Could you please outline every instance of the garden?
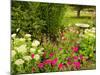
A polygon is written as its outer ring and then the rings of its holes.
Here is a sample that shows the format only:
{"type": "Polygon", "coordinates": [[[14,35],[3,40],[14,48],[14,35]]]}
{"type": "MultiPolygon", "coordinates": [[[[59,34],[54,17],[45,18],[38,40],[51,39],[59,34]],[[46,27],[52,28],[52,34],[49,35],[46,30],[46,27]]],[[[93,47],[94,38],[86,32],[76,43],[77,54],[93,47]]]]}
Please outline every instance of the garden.
{"type": "Polygon", "coordinates": [[[64,4],[52,3],[34,2],[16,1],[12,1],[11,10],[11,75],[22,74],[40,73],[57,72],[70,71],[87,70],[91,70],[96,68],[96,20],[95,22],[96,18],[95,12],[96,12],[95,6],[78,5],[64,4]]]}

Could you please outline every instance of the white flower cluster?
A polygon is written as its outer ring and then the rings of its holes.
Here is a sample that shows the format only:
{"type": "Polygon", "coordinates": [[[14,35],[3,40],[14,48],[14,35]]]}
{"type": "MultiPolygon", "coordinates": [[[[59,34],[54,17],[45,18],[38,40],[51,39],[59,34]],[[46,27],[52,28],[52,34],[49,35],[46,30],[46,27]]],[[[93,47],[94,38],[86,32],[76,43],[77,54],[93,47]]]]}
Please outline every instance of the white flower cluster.
{"type": "Polygon", "coordinates": [[[25,37],[27,40],[31,40],[31,35],[30,34],[26,34],[25,37]]]}
{"type": "Polygon", "coordinates": [[[32,59],[31,56],[24,56],[23,59],[27,61],[30,61],[32,59]]]}
{"type": "Polygon", "coordinates": [[[18,66],[23,64],[24,62],[25,61],[21,59],[17,59],[15,62],[16,66],[17,64],[18,66]]]}
{"type": "Polygon", "coordinates": [[[23,54],[27,52],[27,50],[26,45],[22,45],[20,46],[16,49],[18,53],[22,53],[23,54]]]}
{"type": "Polygon", "coordinates": [[[11,37],[14,38],[16,37],[16,34],[12,34],[11,37]]]}
{"type": "Polygon", "coordinates": [[[14,63],[12,64],[16,64],[18,66],[22,65],[26,62],[30,62],[32,59],[31,54],[34,54],[34,58],[37,62],[40,58],[41,54],[43,54],[43,52],[44,48],[37,47],[41,44],[40,43],[38,40],[33,40],[33,42],[29,41],[26,41],[30,39],[31,39],[31,35],[30,34],[26,34],[23,38],[18,38],[17,39],[16,34],[12,34],[13,42],[12,40],[13,51],[12,49],[11,53],[12,51],[11,56],[13,59],[12,59],[14,63]],[[17,55],[21,56],[22,57],[17,57],[17,55]],[[16,58],[15,56],[16,54],[16,58]]]}
{"type": "Polygon", "coordinates": [[[40,55],[44,54],[43,53],[44,48],[36,49],[38,48],[30,48],[30,52],[31,54],[35,54],[34,57],[35,60],[39,60],[40,59],[40,55]]]}
{"type": "Polygon", "coordinates": [[[16,51],[14,50],[12,50],[11,56],[13,59],[16,54],[16,51]]]}
{"type": "Polygon", "coordinates": [[[35,53],[36,52],[36,48],[30,48],[30,53],[35,53]]]}
{"type": "Polygon", "coordinates": [[[37,40],[33,40],[32,45],[34,47],[36,47],[41,43],[37,40]]]}
{"type": "Polygon", "coordinates": [[[40,59],[40,55],[39,54],[35,54],[34,57],[35,60],[39,60],[40,59]]]}
{"type": "Polygon", "coordinates": [[[82,36],[86,38],[92,37],[95,38],[95,28],[94,27],[90,29],[85,29],[84,33],[85,32],[86,33],[82,36]]]}

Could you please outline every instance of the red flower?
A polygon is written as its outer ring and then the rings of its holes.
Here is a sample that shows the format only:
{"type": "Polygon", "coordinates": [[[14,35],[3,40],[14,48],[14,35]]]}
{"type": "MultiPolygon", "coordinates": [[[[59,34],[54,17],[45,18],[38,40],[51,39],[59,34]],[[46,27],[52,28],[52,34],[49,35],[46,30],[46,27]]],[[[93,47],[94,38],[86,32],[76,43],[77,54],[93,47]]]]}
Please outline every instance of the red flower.
{"type": "Polygon", "coordinates": [[[54,54],[55,53],[50,53],[49,57],[50,56],[51,58],[54,54]]]}
{"type": "Polygon", "coordinates": [[[58,67],[60,70],[63,69],[63,64],[61,62],[58,66],[58,67]]]}
{"type": "Polygon", "coordinates": [[[44,67],[44,64],[43,63],[39,63],[38,66],[40,69],[44,67]]]}
{"type": "Polygon", "coordinates": [[[32,72],[35,72],[35,68],[33,66],[32,68],[32,72]]]}
{"type": "Polygon", "coordinates": [[[52,62],[52,66],[56,65],[56,64],[58,60],[56,57],[54,60],[52,60],[51,64],[52,62]]]}
{"type": "Polygon", "coordinates": [[[80,62],[75,62],[73,63],[75,68],[78,69],[80,69],[80,62]]]}
{"type": "Polygon", "coordinates": [[[76,47],[72,47],[72,49],[74,52],[78,52],[78,49],[80,48],[76,47]]]}
{"type": "Polygon", "coordinates": [[[34,54],[31,54],[32,60],[34,58],[34,54]]]}

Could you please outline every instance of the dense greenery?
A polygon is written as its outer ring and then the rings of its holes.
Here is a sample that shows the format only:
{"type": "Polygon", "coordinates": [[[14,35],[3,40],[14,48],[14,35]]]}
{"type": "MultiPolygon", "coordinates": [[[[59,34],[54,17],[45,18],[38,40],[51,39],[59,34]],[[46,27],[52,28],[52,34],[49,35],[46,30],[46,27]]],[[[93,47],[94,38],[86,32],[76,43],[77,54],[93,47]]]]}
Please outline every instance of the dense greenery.
{"type": "Polygon", "coordinates": [[[12,2],[12,26],[13,30],[12,28],[12,33],[16,32],[16,29],[19,28],[24,32],[28,32],[33,35],[34,38],[36,38],[40,40],[41,39],[36,37],[40,37],[40,36],[44,34],[42,33],[46,34],[47,37],[50,37],[51,40],[56,41],[56,36],[57,38],[59,30],[62,26],[61,24],[65,9],[65,5],[53,4],[49,3],[51,4],[47,3],[38,3],[22,2],[14,2],[16,1],[12,2]],[[51,39],[52,38],[54,39],[51,39]]]}

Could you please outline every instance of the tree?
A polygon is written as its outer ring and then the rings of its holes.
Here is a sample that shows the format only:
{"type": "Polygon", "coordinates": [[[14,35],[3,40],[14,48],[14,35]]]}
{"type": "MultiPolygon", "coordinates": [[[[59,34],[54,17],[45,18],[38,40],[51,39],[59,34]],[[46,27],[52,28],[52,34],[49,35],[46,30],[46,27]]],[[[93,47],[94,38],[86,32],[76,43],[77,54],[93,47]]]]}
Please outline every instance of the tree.
{"type": "Polygon", "coordinates": [[[70,5],[73,9],[77,11],[77,17],[80,17],[80,13],[83,9],[90,8],[95,8],[95,6],[83,5],[70,5]]]}

